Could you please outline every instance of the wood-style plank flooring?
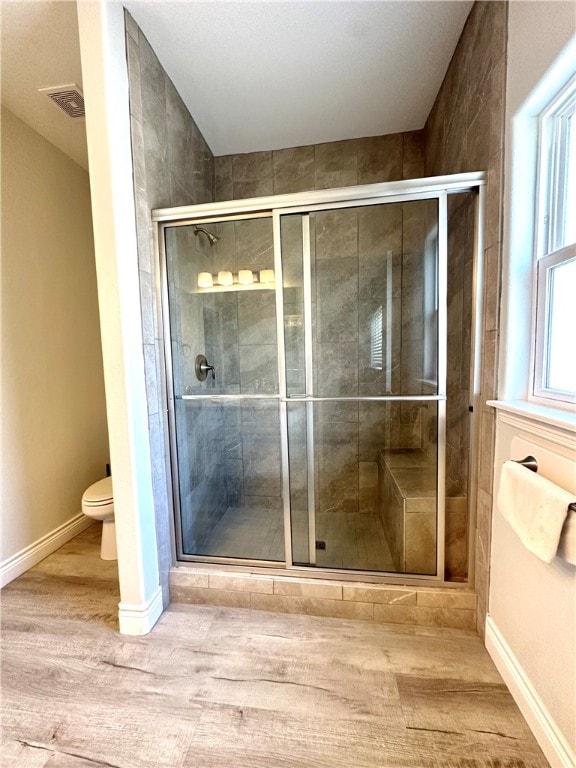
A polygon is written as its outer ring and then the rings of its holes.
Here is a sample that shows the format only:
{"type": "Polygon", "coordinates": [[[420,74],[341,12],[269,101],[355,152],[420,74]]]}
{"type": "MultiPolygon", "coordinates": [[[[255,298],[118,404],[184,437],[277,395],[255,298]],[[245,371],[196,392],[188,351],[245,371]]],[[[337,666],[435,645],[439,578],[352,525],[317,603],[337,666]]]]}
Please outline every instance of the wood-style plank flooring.
{"type": "Polygon", "coordinates": [[[326,618],[265,613],[248,610],[172,604],[149,636],[136,638],[118,635],[116,618],[118,595],[115,565],[98,559],[99,526],[92,527],[2,591],[2,768],[284,768],[543,768],[548,765],[478,637],[464,631],[379,625],[326,618]]]}

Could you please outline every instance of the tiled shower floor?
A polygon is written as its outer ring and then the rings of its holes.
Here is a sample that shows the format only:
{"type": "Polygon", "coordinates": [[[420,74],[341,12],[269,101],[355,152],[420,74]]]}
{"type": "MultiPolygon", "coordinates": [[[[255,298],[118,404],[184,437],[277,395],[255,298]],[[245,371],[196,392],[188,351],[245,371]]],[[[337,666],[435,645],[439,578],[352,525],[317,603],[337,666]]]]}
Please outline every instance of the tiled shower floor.
{"type": "MultiPolygon", "coordinates": [[[[316,525],[316,538],[326,543],[326,549],[316,551],[317,566],[360,570],[390,571],[394,569],[390,551],[380,519],[375,513],[317,512],[316,525]]],[[[283,513],[279,510],[239,507],[229,507],[212,532],[202,551],[202,555],[260,560],[285,561],[283,513]]],[[[307,513],[295,510],[292,514],[293,536],[293,562],[307,563],[308,547],[308,522],[307,513]]]]}
{"type": "Polygon", "coordinates": [[[229,507],[212,531],[202,549],[201,555],[246,559],[279,561],[284,559],[283,515],[281,511],[257,508],[239,507],[229,507]]]}

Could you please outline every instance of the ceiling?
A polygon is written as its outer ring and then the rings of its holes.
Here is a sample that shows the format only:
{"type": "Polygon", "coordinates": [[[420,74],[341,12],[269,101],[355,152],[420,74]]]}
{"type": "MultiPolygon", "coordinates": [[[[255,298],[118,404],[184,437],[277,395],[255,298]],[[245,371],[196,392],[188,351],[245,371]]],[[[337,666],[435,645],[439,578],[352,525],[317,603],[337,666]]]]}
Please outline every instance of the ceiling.
{"type": "MultiPolygon", "coordinates": [[[[190,0],[181,2],[126,0],[125,4],[143,31],[179,91],[215,155],[263,150],[420,129],[427,119],[473,0],[257,0],[190,0]]],[[[2,103],[82,166],[87,167],[85,124],[70,121],[37,89],[71,83],[82,84],[75,2],[66,0],[18,1],[2,0],[2,103]]]]}
{"type": "Polygon", "coordinates": [[[473,2],[377,0],[308,0],[238,1],[148,2],[141,0],[127,0],[126,5],[157,53],[215,155],[280,148],[419,129],[424,126],[473,2]]]}

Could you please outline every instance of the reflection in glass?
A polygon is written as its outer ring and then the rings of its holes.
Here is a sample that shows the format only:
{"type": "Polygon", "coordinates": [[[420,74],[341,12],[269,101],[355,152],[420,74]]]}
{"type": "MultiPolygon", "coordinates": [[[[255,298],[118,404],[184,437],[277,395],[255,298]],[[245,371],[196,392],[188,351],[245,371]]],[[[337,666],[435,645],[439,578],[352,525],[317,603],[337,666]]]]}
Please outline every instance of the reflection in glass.
{"type": "Polygon", "coordinates": [[[315,395],[329,397],[436,394],[438,345],[437,332],[438,295],[437,272],[437,200],[360,207],[317,212],[310,215],[312,243],[312,317],[315,366],[315,395]]]}
{"type": "Polygon", "coordinates": [[[573,303],[576,292],[576,258],[551,268],[548,273],[549,284],[548,293],[548,319],[549,327],[548,331],[549,345],[546,374],[546,384],[550,389],[575,394],[576,390],[576,355],[567,352],[573,347],[574,309],[573,303]]]}

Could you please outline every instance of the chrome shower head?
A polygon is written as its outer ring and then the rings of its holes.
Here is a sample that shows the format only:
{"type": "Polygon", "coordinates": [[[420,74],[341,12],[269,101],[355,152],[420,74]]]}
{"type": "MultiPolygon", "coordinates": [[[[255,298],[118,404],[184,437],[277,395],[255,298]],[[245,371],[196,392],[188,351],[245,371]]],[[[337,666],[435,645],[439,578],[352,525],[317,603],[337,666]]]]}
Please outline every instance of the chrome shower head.
{"type": "Polygon", "coordinates": [[[204,228],[199,226],[194,226],[194,235],[198,237],[199,231],[205,234],[208,239],[210,246],[214,245],[220,238],[216,235],[210,232],[204,228]]]}

